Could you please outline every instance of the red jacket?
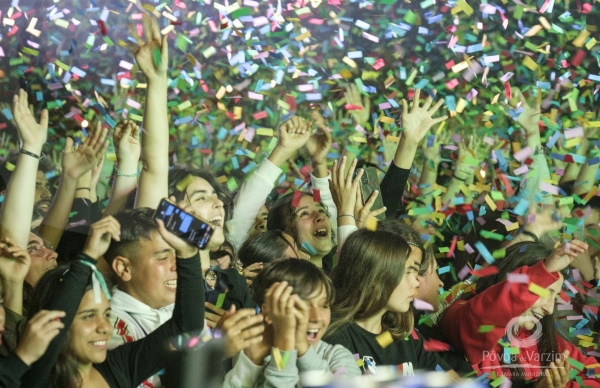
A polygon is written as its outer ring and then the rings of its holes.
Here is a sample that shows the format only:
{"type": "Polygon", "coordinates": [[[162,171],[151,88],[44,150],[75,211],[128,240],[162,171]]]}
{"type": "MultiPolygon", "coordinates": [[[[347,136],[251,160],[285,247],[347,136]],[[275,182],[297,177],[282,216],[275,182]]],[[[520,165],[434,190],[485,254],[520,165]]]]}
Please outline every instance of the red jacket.
{"type": "MultiPolygon", "coordinates": [[[[491,287],[467,301],[458,301],[449,306],[442,319],[441,326],[442,330],[456,348],[464,353],[475,369],[479,368],[478,374],[495,372],[496,376],[503,375],[510,377],[512,368],[501,362],[505,349],[497,342],[507,335],[506,329],[511,319],[520,316],[538,300],[539,296],[529,291],[529,284],[504,281],[491,287]],[[488,326],[487,329],[479,330],[483,326],[488,326]]],[[[579,349],[561,337],[557,336],[558,351],[569,350],[570,357],[584,365],[579,374],[586,386],[600,387],[600,383],[594,378],[587,377],[588,369],[596,367],[596,373],[600,373],[600,366],[594,358],[583,355],[579,349]]],[[[525,379],[537,379],[541,373],[540,358],[544,356],[538,354],[536,341],[532,345],[521,347],[517,358],[525,379]]],[[[530,267],[524,266],[514,272],[528,275],[530,283],[546,288],[559,279],[558,274],[549,273],[544,266],[544,261],[540,262],[530,267]]],[[[522,339],[531,335],[531,332],[521,330],[518,334],[522,339]]],[[[574,378],[566,387],[579,387],[574,378]]]]}

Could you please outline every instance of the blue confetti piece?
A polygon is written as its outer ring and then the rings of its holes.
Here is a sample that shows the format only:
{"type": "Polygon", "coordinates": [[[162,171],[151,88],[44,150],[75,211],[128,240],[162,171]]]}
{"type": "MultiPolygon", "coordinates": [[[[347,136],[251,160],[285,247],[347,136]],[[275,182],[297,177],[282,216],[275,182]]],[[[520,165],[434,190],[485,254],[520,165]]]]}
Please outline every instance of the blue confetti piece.
{"type": "Polygon", "coordinates": [[[447,266],[446,266],[438,268],[438,274],[441,274],[439,275],[450,272],[450,268],[451,269],[449,265],[447,266]]]}
{"type": "Polygon", "coordinates": [[[235,157],[232,157],[231,161],[234,168],[235,169],[239,169],[239,163],[237,157],[233,156],[235,157]]]}
{"type": "Polygon", "coordinates": [[[10,110],[8,108],[4,108],[2,111],[5,116],[8,120],[12,120],[13,119],[13,115],[12,115],[10,110]]]}
{"type": "Polygon", "coordinates": [[[474,245],[475,245],[475,249],[476,248],[487,263],[492,264],[495,260],[489,251],[481,241],[477,241],[474,245]]]}
{"type": "Polygon", "coordinates": [[[257,165],[255,162],[251,162],[241,170],[246,174],[250,171],[254,169],[257,165]]]}

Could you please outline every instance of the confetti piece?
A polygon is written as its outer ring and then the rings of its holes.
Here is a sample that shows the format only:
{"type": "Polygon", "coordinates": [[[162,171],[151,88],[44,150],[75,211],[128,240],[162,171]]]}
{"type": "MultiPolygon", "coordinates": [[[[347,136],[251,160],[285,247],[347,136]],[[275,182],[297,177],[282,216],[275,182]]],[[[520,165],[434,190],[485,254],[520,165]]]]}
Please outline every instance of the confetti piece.
{"type": "Polygon", "coordinates": [[[384,348],[388,347],[390,345],[394,342],[394,340],[390,332],[386,330],[382,333],[376,336],[376,340],[381,347],[384,348]]]}
{"type": "Polygon", "coordinates": [[[434,309],[432,305],[424,301],[417,298],[416,297],[413,301],[413,305],[415,309],[423,311],[434,311],[434,309]]]}
{"type": "Polygon", "coordinates": [[[186,191],[188,186],[194,181],[194,177],[190,174],[187,175],[187,176],[178,183],[177,182],[176,189],[180,192],[184,192],[186,191]]]}
{"type": "Polygon", "coordinates": [[[529,286],[529,291],[543,298],[547,298],[550,297],[550,291],[534,283],[530,283],[529,286]]]}

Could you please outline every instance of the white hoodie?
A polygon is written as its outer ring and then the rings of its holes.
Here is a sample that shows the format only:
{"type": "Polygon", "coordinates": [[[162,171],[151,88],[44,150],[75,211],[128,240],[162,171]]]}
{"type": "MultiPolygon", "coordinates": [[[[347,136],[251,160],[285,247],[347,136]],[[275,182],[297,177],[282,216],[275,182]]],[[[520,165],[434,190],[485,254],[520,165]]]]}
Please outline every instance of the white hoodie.
{"type": "MultiPolygon", "coordinates": [[[[126,293],[114,287],[112,291],[112,296],[110,301],[111,307],[111,323],[113,326],[113,332],[108,347],[109,349],[113,349],[121,345],[141,339],[148,335],[171,318],[174,310],[175,303],[158,309],[154,309],[145,304],[126,293]]],[[[158,375],[154,375],[145,381],[140,387],[149,388],[162,387],[158,375]]],[[[211,333],[205,320],[203,335],[211,333]]]]}

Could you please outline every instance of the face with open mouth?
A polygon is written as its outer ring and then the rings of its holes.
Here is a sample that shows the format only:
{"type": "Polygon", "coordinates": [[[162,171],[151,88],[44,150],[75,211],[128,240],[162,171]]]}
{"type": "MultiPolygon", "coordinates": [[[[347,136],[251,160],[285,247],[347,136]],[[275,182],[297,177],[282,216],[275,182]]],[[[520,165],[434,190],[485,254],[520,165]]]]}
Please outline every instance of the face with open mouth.
{"type": "Polygon", "coordinates": [[[310,252],[304,247],[303,249],[312,256],[323,256],[330,252],[333,247],[331,228],[331,222],[323,205],[313,200],[312,196],[303,195],[301,198],[295,210],[296,218],[296,224],[298,231],[298,237],[301,243],[308,243],[313,248],[315,252],[310,252]]]}
{"type": "Polygon", "coordinates": [[[214,232],[207,247],[209,249],[218,248],[225,240],[224,232],[225,214],[224,205],[215,189],[209,182],[202,178],[198,177],[194,177],[193,181],[189,185],[186,190],[187,197],[195,215],[206,221],[208,221],[213,228],[214,232]]]}
{"type": "Polygon", "coordinates": [[[107,353],[107,348],[112,332],[112,326],[110,322],[110,305],[103,292],[101,294],[102,301],[99,304],[95,302],[93,290],[88,290],[84,295],[69,331],[71,336],[70,348],[80,364],[101,363],[105,361],[107,353]]]}
{"type": "Polygon", "coordinates": [[[43,171],[38,171],[36,177],[36,183],[35,194],[34,199],[35,207],[44,213],[48,211],[52,198],[49,184],[43,171]]]}
{"type": "Polygon", "coordinates": [[[559,279],[547,288],[550,293],[548,297],[541,297],[535,302],[533,306],[524,312],[521,316],[525,318],[529,318],[533,317],[535,319],[523,319],[521,322],[520,327],[527,330],[534,330],[538,321],[545,317],[547,315],[553,314],[556,300],[560,294],[563,282],[563,276],[559,272],[559,279]]]}
{"type": "Polygon", "coordinates": [[[326,332],[331,320],[331,312],[328,300],[328,297],[325,286],[322,286],[307,298],[306,301],[309,306],[309,318],[307,336],[308,343],[315,348],[317,347],[318,343],[326,332]]]}
{"type": "MultiPolygon", "coordinates": [[[[177,286],[176,259],[174,249],[165,242],[158,232],[154,231],[150,234],[151,240],[140,239],[134,257],[127,258],[128,272],[116,270],[123,282],[119,286],[122,290],[143,303],[155,309],[167,306],[175,302],[175,298],[177,286]]],[[[117,265],[113,264],[113,269],[117,265]]]]}

